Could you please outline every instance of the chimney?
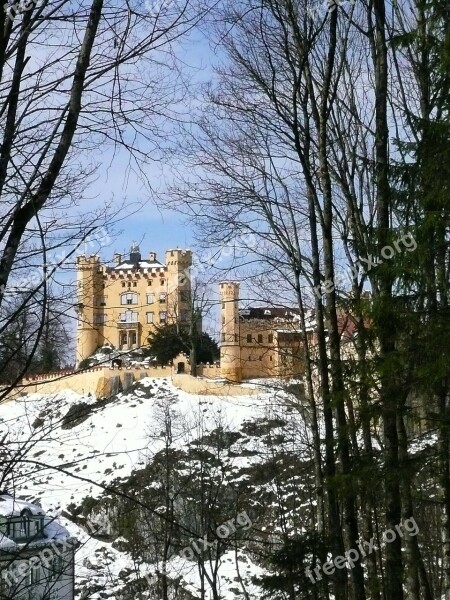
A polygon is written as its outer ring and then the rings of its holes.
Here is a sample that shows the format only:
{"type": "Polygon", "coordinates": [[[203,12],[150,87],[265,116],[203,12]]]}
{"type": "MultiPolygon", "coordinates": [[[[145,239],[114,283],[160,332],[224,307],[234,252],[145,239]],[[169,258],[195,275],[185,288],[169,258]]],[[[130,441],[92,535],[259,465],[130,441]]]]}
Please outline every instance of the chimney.
{"type": "Polygon", "coordinates": [[[152,262],[150,263],[156,262],[156,253],[154,252],[150,252],[149,255],[149,262],[152,262]]]}
{"type": "Polygon", "coordinates": [[[122,257],[120,253],[114,253],[114,259],[113,257],[114,262],[118,265],[122,262],[122,257]]]}
{"type": "Polygon", "coordinates": [[[134,242],[130,250],[129,260],[133,265],[138,264],[141,260],[141,256],[139,246],[135,243],[134,242]]]}

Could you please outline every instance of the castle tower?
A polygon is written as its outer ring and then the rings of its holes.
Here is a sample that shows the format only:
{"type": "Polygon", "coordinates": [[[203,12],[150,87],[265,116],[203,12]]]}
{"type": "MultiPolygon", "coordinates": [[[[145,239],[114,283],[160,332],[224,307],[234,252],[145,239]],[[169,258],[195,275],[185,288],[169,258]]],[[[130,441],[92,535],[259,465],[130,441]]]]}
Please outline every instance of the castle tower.
{"type": "Polygon", "coordinates": [[[190,268],[192,265],[192,252],[189,250],[183,250],[175,249],[173,250],[167,250],[165,254],[167,274],[167,304],[168,322],[188,322],[190,317],[191,300],[191,287],[190,268]]]}
{"type": "Polygon", "coordinates": [[[221,338],[220,355],[221,375],[230,381],[238,383],[242,380],[242,372],[240,346],[239,323],[239,283],[233,282],[220,282],[221,318],[221,338]]]}
{"type": "Polygon", "coordinates": [[[97,256],[82,256],[77,259],[77,289],[78,295],[76,307],[78,316],[77,335],[77,362],[89,357],[101,346],[106,345],[120,351],[129,352],[147,345],[149,336],[159,325],[180,322],[189,324],[191,315],[191,291],[190,268],[192,264],[192,253],[188,250],[168,250],[165,255],[166,265],[158,261],[155,252],[150,252],[147,257],[142,256],[139,246],[134,243],[128,256],[115,253],[113,266],[103,265],[97,256]]]}
{"type": "Polygon", "coordinates": [[[95,327],[95,299],[100,291],[101,281],[99,278],[99,268],[100,266],[99,257],[92,255],[89,257],[81,256],[77,257],[77,299],[76,310],[78,318],[77,327],[77,365],[83,360],[93,354],[99,345],[99,336],[98,331],[95,327]]]}

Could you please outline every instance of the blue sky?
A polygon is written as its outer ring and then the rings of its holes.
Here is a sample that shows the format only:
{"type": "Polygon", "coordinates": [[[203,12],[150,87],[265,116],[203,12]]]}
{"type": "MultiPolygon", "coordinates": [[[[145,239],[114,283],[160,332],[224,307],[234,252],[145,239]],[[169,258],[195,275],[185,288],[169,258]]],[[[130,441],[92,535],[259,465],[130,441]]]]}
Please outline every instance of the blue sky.
{"type": "MultiPolygon", "coordinates": [[[[165,250],[171,248],[194,248],[193,233],[190,226],[185,224],[183,216],[178,211],[162,209],[151,199],[148,191],[136,174],[128,172],[126,176],[126,166],[129,159],[123,150],[112,162],[107,151],[103,156],[99,154],[95,159],[102,162],[95,181],[90,190],[99,203],[113,198],[116,204],[125,201],[131,204],[146,201],[145,206],[135,214],[131,214],[115,226],[116,232],[110,245],[102,251],[102,257],[106,260],[110,260],[114,251],[127,253],[133,241],[139,242],[142,255],[147,255],[149,251],[156,251],[159,259],[163,259],[165,250]]],[[[207,40],[200,30],[196,29],[179,41],[175,50],[181,62],[183,75],[193,86],[194,91],[200,90],[201,84],[207,82],[213,77],[212,66],[214,55],[210,50],[207,40]]],[[[147,169],[146,173],[150,180],[155,196],[162,195],[167,191],[168,182],[172,179],[170,163],[166,164],[156,162],[147,169]]]]}

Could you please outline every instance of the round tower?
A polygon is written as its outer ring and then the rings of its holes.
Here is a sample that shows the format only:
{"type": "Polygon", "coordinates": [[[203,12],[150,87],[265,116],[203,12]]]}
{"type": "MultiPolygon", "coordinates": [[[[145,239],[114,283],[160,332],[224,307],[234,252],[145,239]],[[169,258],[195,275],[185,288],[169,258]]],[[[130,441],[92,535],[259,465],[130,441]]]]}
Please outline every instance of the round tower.
{"type": "Polygon", "coordinates": [[[242,371],[240,347],[239,322],[239,283],[235,282],[221,282],[219,285],[221,305],[221,339],[220,354],[221,376],[230,381],[238,383],[242,380],[242,371]]]}
{"type": "Polygon", "coordinates": [[[98,291],[98,273],[100,264],[99,257],[93,255],[89,257],[81,256],[77,257],[77,299],[76,310],[78,319],[77,326],[77,364],[94,353],[98,346],[98,332],[94,325],[94,316],[95,298],[98,291]]]}

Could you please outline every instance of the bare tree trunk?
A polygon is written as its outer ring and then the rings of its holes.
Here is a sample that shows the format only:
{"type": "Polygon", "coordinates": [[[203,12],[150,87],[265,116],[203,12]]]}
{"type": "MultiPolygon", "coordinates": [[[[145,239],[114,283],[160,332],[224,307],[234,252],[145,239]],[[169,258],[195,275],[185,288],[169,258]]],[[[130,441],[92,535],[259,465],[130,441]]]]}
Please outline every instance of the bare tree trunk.
{"type": "MultiPolygon", "coordinates": [[[[371,428],[370,399],[370,388],[368,382],[369,377],[367,359],[366,335],[364,318],[361,314],[358,319],[356,346],[358,366],[359,383],[358,388],[358,397],[360,405],[360,414],[363,442],[363,450],[361,454],[363,467],[369,472],[377,468],[374,459],[373,452],[371,428]]],[[[361,494],[361,504],[363,508],[363,523],[362,528],[365,540],[371,540],[375,535],[373,521],[376,504],[372,490],[374,485],[370,480],[367,489],[364,481],[361,494]]],[[[377,556],[375,552],[367,555],[366,559],[368,576],[367,578],[368,596],[372,600],[380,600],[382,587],[380,579],[380,574],[377,564],[377,556]]]]}
{"type": "MultiPolygon", "coordinates": [[[[421,600],[420,579],[419,572],[422,568],[422,573],[424,573],[423,562],[418,542],[417,536],[410,536],[406,531],[404,535],[405,553],[406,581],[405,583],[408,594],[408,600],[421,600]]],[[[402,498],[402,515],[404,520],[409,519],[413,516],[413,502],[411,492],[411,479],[408,450],[407,449],[407,435],[403,415],[399,413],[398,418],[399,446],[399,458],[401,462],[402,474],[401,492],[402,498]]],[[[423,596],[424,600],[433,600],[427,577],[425,572],[425,577],[423,591],[423,596]]]]}
{"type": "Polygon", "coordinates": [[[438,444],[440,461],[440,492],[442,507],[442,528],[441,532],[443,548],[444,600],[450,600],[450,442],[449,438],[450,424],[450,413],[449,400],[445,393],[442,393],[438,400],[439,404],[439,417],[440,421],[439,434],[439,440],[438,444]]]}
{"type": "MultiPolygon", "coordinates": [[[[383,275],[375,285],[378,290],[374,301],[380,303],[379,319],[376,325],[379,333],[380,353],[382,372],[380,378],[385,450],[385,465],[386,526],[395,532],[395,526],[400,523],[401,513],[401,504],[399,468],[399,450],[397,426],[398,390],[393,375],[389,371],[388,365],[394,355],[396,334],[392,312],[392,284],[390,275],[383,275]]],[[[388,70],[386,32],[385,0],[374,0],[373,5],[374,19],[373,57],[375,73],[375,122],[376,126],[375,137],[375,176],[377,203],[378,255],[381,256],[381,250],[389,243],[391,198],[388,176],[389,170],[389,139],[387,115],[388,87],[388,70]]],[[[385,600],[403,600],[403,568],[400,537],[396,536],[393,542],[386,545],[385,576],[385,600]]]]}
{"type": "MultiPolygon", "coordinates": [[[[335,282],[333,239],[333,214],[332,191],[328,160],[328,153],[329,149],[327,124],[330,111],[330,99],[334,94],[332,80],[335,68],[335,64],[337,25],[337,11],[333,11],[330,17],[329,45],[323,85],[318,112],[319,148],[319,156],[324,207],[323,214],[324,277],[326,281],[335,282]]],[[[340,338],[336,305],[336,289],[333,285],[331,289],[327,294],[327,318],[329,329],[330,369],[332,384],[332,403],[336,407],[337,435],[337,450],[343,475],[346,479],[351,477],[351,462],[347,422],[345,410],[345,392],[342,372],[340,338]]],[[[343,497],[344,530],[347,549],[356,548],[359,536],[356,509],[355,488],[347,482],[343,487],[342,493],[343,497]]],[[[351,570],[352,596],[355,600],[365,600],[364,575],[359,557],[351,570]]],[[[313,96],[313,88],[311,84],[310,91],[313,96]]]]}
{"type": "MultiPolygon", "coordinates": [[[[76,130],[81,109],[81,100],[84,88],[84,84],[90,61],[92,48],[96,37],[98,27],[102,14],[103,0],[93,0],[82,44],[79,51],[77,63],[73,78],[70,99],[66,111],[66,118],[59,142],[47,171],[33,197],[16,211],[10,228],[10,232],[5,245],[0,263],[0,289],[7,285],[14,261],[22,238],[28,224],[38,213],[48,199],[58,178],[71,145],[76,130]]],[[[0,306],[4,295],[0,294],[0,306]]],[[[17,97],[14,102],[19,102],[17,97]]]]}

